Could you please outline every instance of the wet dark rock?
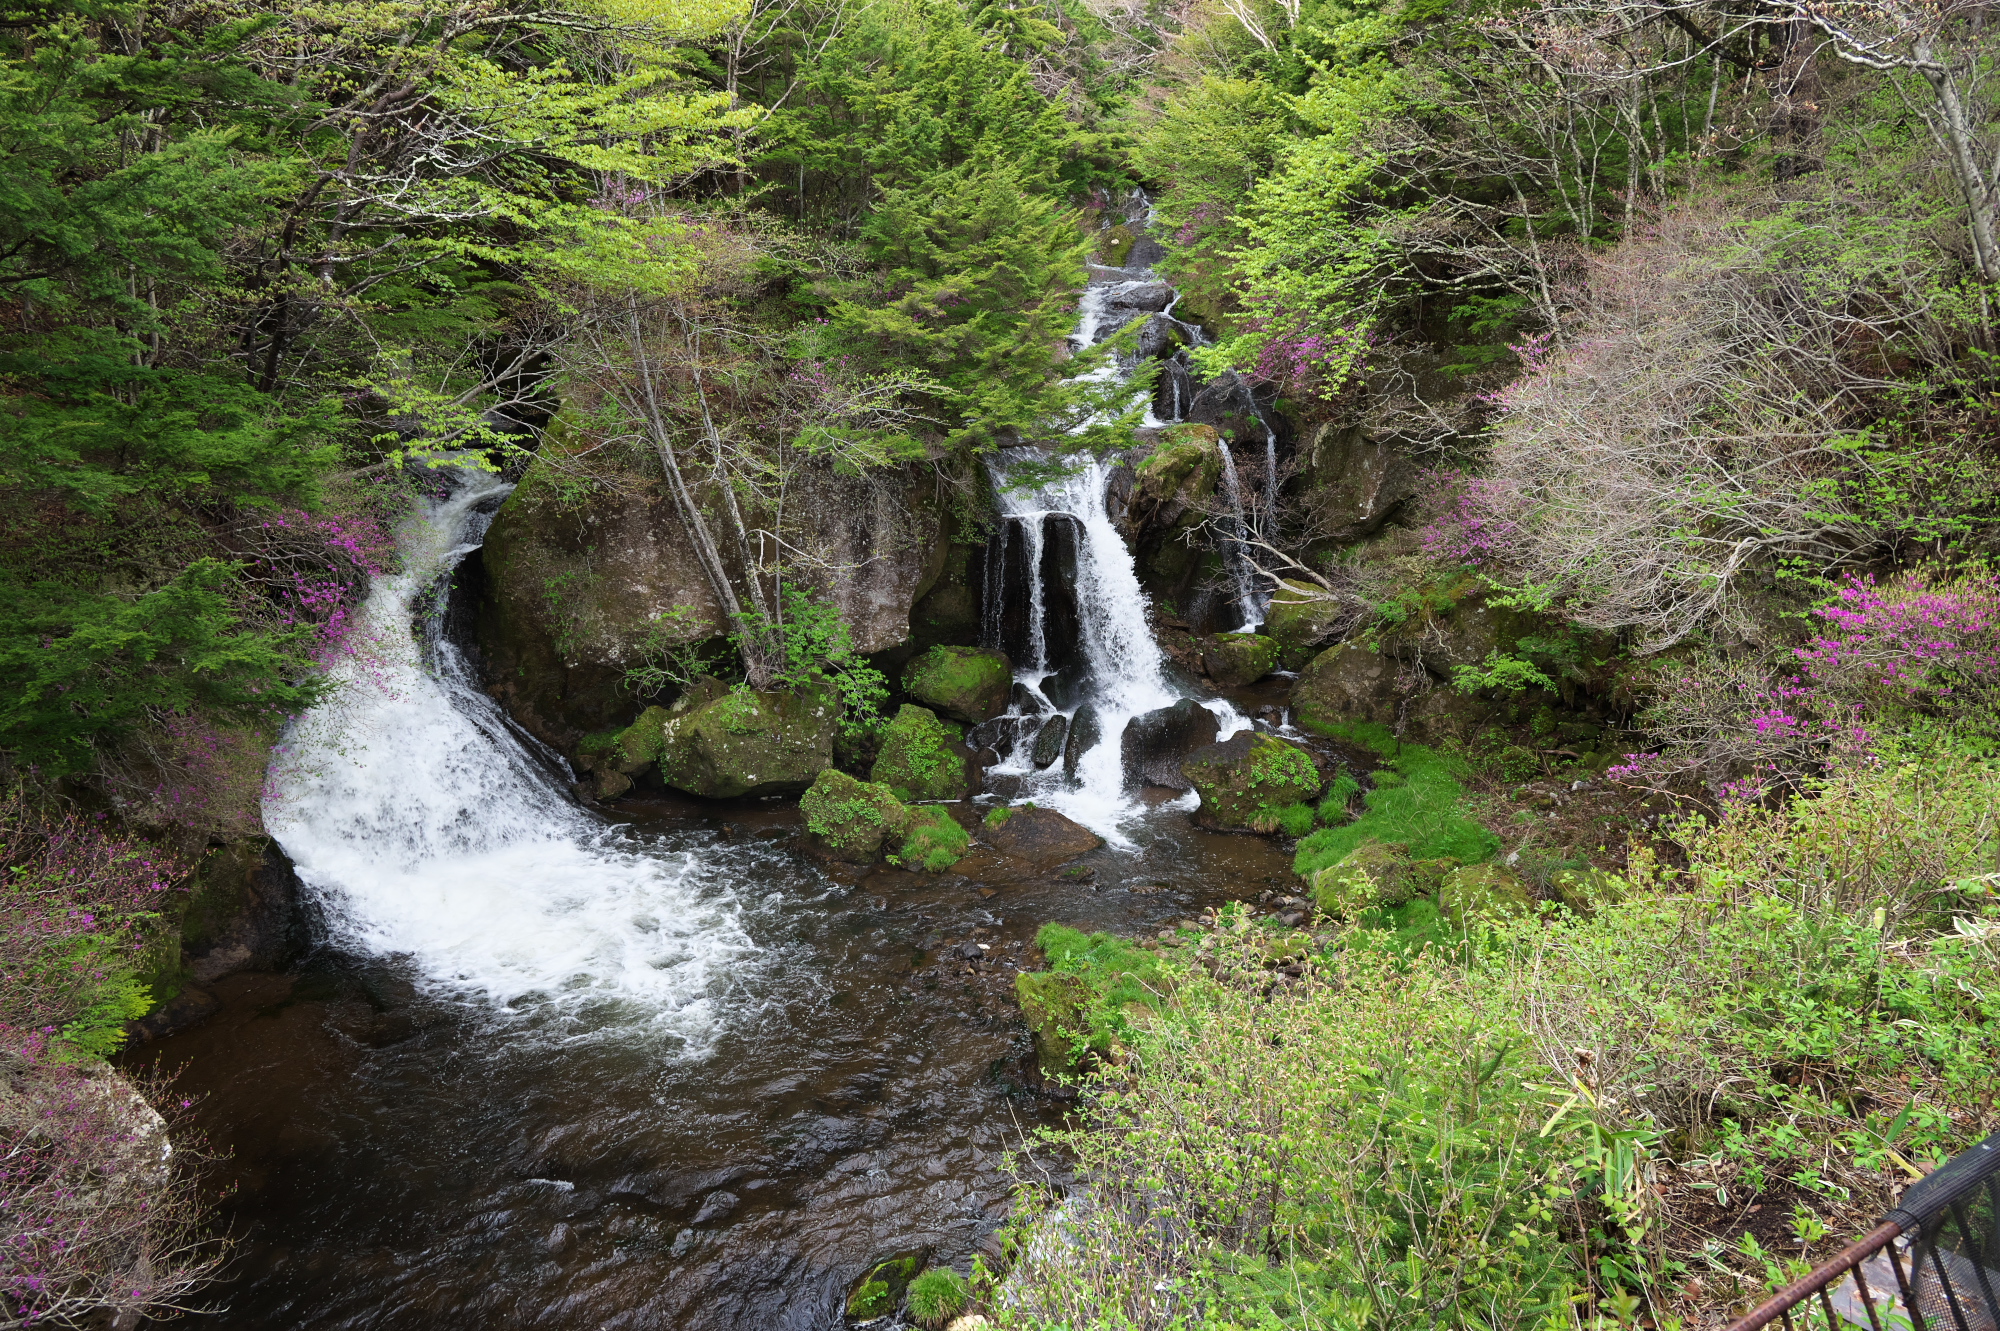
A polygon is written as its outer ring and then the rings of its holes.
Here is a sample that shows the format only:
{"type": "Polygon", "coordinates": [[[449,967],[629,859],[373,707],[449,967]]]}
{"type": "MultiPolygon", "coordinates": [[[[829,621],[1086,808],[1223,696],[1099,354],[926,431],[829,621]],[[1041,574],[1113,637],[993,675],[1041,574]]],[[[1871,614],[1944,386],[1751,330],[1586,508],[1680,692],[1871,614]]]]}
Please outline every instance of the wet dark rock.
{"type": "Polygon", "coordinates": [[[1069,728],[1068,718],[1058,714],[1049,718],[1042,726],[1036,738],[1031,759],[1037,769],[1047,768],[1055,763],[1063,755],[1069,728]]]}
{"type": "Polygon", "coordinates": [[[1081,523],[1068,514],[1047,514],[1043,519],[1043,545],[1041,569],[1045,663],[1049,669],[1059,670],[1082,661],[1081,616],[1076,592],[1081,523]]]}
{"type": "Polygon", "coordinates": [[[1102,839],[1055,810],[1033,807],[1008,809],[1006,818],[988,822],[982,834],[985,841],[1000,853],[1025,862],[1037,871],[1052,868],[1102,845],[1102,839]]]}
{"type": "Polygon", "coordinates": [[[1181,790],[1192,788],[1180,769],[1182,762],[1195,751],[1216,741],[1220,729],[1215,713],[1192,700],[1185,698],[1168,707],[1157,709],[1130,720],[1121,739],[1122,762],[1127,781],[1181,790]]]}
{"type": "Polygon", "coordinates": [[[1058,672],[1043,679],[1039,684],[1043,693],[1055,707],[1062,709],[1073,708],[1083,701],[1089,691],[1090,673],[1086,665],[1079,661],[1058,672]]]}
{"type": "Polygon", "coordinates": [[[1049,709],[1038,695],[1025,684],[1017,682],[1012,687],[1009,697],[1009,706],[1024,717],[1032,717],[1044,715],[1049,709]]]}
{"type": "Polygon", "coordinates": [[[1095,705],[1086,703],[1073,714],[1063,752],[1065,775],[1073,780],[1083,756],[1103,739],[1101,717],[1095,705]]]}
{"type": "Polygon", "coordinates": [[[736,1211],[740,1204],[740,1199],[733,1193],[726,1191],[716,1191],[705,1198],[692,1223],[696,1225],[706,1224],[725,1219],[736,1211]]]}

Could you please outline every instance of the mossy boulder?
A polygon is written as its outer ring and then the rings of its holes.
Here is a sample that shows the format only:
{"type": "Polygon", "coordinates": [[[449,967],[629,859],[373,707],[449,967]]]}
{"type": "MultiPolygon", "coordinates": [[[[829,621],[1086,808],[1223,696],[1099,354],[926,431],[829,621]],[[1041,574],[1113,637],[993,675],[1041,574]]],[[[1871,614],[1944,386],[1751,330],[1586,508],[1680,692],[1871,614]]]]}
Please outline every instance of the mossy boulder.
{"type": "Polygon", "coordinates": [[[1414,896],[1412,876],[1407,872],[1411,863],[1407,844],[1372,841],[1359,845],[1334,865],[1317,871],[1310,878],[1311,895],[1319,909],[1331,916],[1351,918],[1362,911],[1406,904],[1414,896]]]}
{"type": "Polygon", "coordinates": [[[1087,988],[1081,976],[1064,972],[1023,972],[1016,974],[1017,998],[1032,1037],[1037,1066],[1044,1078],[1052,1080],[1072,1073],[1084,1049],[1081,1033],[1085,1027],[1084,1005],[1087,999],[1087,988]]]}
{"type": "Polygon", "coordinates": [[[1291,703],[1299,725],[1322,734],[1331,727],[1360,722],[1395,725],[1402,703],[1409,692],[1401,663],[1359,642],[1340,643],[1315,657],[1300,674],[1292,688],[1291,703]]]}
{"type": "Polygon", "coordinates": [[[889,861],[908,870],[940,874],[955,865],[969,849],[971,838],[965,828],[944,809],[930,806],[908,810],[898,846],[889,861]]]}
{"type": "Polygon", "coordinates": [[[833,746],[839,714],[838,702],[818,691],[757,691],[717,688],[693,688],[669,710],[649,709],[638,722],[621,733],[614,748],[628,766],[650,754],[665,784],[688,793],[714,798],[796,793],[806,790],[833,762],[833,746]]]}
{"type": "Polygon", "coordinates": [[[1282,647],[1278,639],[1254,633],[1227,633],[1215,635],[1204,644],[1202,651],[1202,667],[1218,687],[1228,688],[1246,685],[1264,677],[1277,666],[1282,647]]]}
{"type": "Polygon", "coordinates": [[[1531,914],[1534,909],[1533,895],[1525,882],[1504,867],[1492,863],[1459,868],[1445,876],[1439,890],[1439,908],[1456,926],[1469,919],[1498,918],[1531,914]]]}
{"type": "Polygon", "coordinates": [[[902,676],[903,688],[912,698],[942,716],[973,726],[1000,715],[1006,708],[1013,683],[1012,666],[1004,654],[984,648],[936,645],[907,663],[902,676]]]}
{"type": "Polygon", "coordinates": [[[879,753],[870,775],[873,781],[889,788],[898,798],[908,802],[965,799],[973,792],[977,775],[972,754],[963,741],[961,728],[939,718],[927,708],[905,703],[884,731],[879,753]]]}
{"type": "Polygon", "coordinates": [[[1261,631],[1287,650],[1309,648],[1325,640],[1334,632],[1342,612],[1341,603],[1321,586],[1300,580],[1283,580],[1279,584],[1266,611],[1266,619],[1261,631]]]}
{"type": "Polygon", "coordinates": [[[1196,751],[1182,765],[1182,773],[1201,799],[1196,819],[1213,828],[1269,833],[1282,829],[1282,811],[1289,806],[1308,803],[1315,799],[1326,784],[1307,751],[1276,736],[1246,731],[1196,751]]]}
{"type": "Polygon", "coordinates": [[[821,772],[799,803],[815,850],[852,863],[872,863],[882,855],[885,842],[892,844],[903,835],[911,811],[884,785],[861,781],[833,767],[821,772]]]}
{"type": "Polygon", "coordinates": [[[1564,871],[1556,875],[1552,885],[1558,899],[1573,913],[1588,918],[1605,906],[1614,904],[1623,899],[1627,886],[1624,880],[1615,875],[1596,869],[1564,871]]]}

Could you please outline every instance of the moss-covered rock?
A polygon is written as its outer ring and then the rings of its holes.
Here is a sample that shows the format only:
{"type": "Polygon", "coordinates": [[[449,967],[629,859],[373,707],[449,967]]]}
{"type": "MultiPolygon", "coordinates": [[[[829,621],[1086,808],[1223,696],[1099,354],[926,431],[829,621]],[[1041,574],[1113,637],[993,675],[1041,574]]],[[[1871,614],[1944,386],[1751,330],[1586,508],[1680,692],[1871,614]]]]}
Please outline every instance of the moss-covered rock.
{"type": "Polygon", "coordinates": [[[970,848],[970,834],[944,809],[934,806],[908,810],[899,845],[889,861],[901,867],[915,871],[941,873],[955,865],[970,848]]]}
{"type": "Polygon", "coordinates": [[[695,688],[668,710],[651,709],[617,737],[615,750],[628,765],[650,755],[666,784],[686,792],[712,798],[795,793],[808,789],[820,772],[831,766],[839,711],[836,701],[816,691],[757,692],[716,687],[695,688]]]}
{"type": "Polygon", "coordinates": [[[1317,907],[1328,915],[1350,919],[1362,911],[1402,905],[1412,899],[1408,845],[1370,840],[1355,848],[1334,865],[1314,872],[1310,880],[1311,893],[1317,907]]]}
{"type": "Polygon", "coordinates": [[[1264,677],[1276,667],[1282,646],[1277,639],[1254,633],[1227,633],[1213,636],[1203,645],[1202,662],[1204,670],[1219,687],[1228,688],[1246,685],[1264,677]]]}
{"type": "Polygon", "coordinates": [[[951,719],[971,726],[1000,715],[1006,708],[1013,681],[1011,664],[1003,654],[985,648],[936,645],[909,662],[902,675],[903,689],[918,702],[951,719]]]}
{"type": "Polygon", "coordinates": [[[895,844],[908,826],[911,811],[884,785],[859,780],[833,767],[821,772],[799,803],[814,848],[836,858],[855,863],[872,863],[882,855],[885,843],[895,844]]]}
{"type": "Polygon", "coordinates": [[[1326,784],[1309,754],[1301,748],[1275,736],[1246,731],[1196,751],[1182,765],[1182,773],[1201,798],[1197,818],[1213,828],[1271,833],[1282,828],[1282,809],[1314,800],[1326,784]]]}
{"type": "Polygon", "coordinates": [[[1279,584],[1267,609],[1261,632],[1273,639],[1284,649],[1305,649],[1322,642],[1332,634],[1341,616],[1341,603],[1322,587],[1300,580],[1283,580],[1279,584]]]}
{"type": "Polygon", "coordinates": [[[1137,238],[1130,225],[1121,223],[1099,231],[1097,247],[1093,256],[1094,261],[1106,267],[1123,268],[1128,260],[1137,238]]]}
{"type": "Polygon", "coordinates": [[[1564,871],[1556,875],[1552,885],[1558,899],[1571,911],[1580,916],[1589,917],[1605,906],[1614,904],[1623,899],[1627,885],[1623,879],[1598,869],[1564,871]]]}
{"type": "Polygon", "coordinates": [[[1401,676],[1404,672],[1400,663],[1359,642],[1340,643],[1315,657],[1300,674],[1292,688],[1291,702],[1299,725],[1322,734],[1331,728],[1359,722],[1393,725],[1399,718],[1400,707],[1410,690],[1401,676]]]}
{"type": "Polygon", "coordinates": [[[1507,869],[1494,863],[1461,867],[1445,876],[1439,890],[1439,908],[1455,925],[1464,923],[1467,919],[1496,918],[1530,914],[1534,908],[1533,896],[1526,883],[1507,869]]]}
{"type": "Polygon", "coordinates": [[[1073,1072],[1085,1046],[1081,1036],[1086,1026],[1083,1008],[1088,994],[1082,977],[1066,972],[1023,972],[1016,975],[1017,998],[1032,1037],[1037,1066],[1044,1078],[1053,1080],[1073,1072]]]}
{"type": "Polygon", "coordinates": [[[969,797],[975,785],[975,770],[971,752],[963,742],[961,730],[925,708],[906,703],[884,730],[880,751],[871,773],[872,780],[887,787],[904,801],[957,800],[969,797]]]}

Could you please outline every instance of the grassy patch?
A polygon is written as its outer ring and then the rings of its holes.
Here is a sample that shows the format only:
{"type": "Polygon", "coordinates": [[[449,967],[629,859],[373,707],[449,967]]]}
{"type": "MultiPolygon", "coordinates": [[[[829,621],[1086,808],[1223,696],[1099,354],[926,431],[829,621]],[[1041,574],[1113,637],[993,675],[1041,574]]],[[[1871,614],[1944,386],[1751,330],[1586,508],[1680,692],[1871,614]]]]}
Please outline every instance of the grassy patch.
{"type": "Polygon", "coordinates": [[[890,862],[908,868],[935,873],[949,869],[963,857],[970,844],[970,837],[963,827],[942,808],[922,807],[910,810],[903,841],[896,854],[888,857],[890,862]]]}
{"type": "MultiPolygon", "coordinates": [[[[1384,726],[1364,725],[1320,728],[1334,737],[1373,748],[1385,758],[1386,769],[1370,774],[1374,787],[1363,796],[1363,813],[1351,822],[1314,832],[1299,843],[1293,870],[1305,876],[1336,863],[1356,847],[1369,840],[1407,844],[1414,859],[1452,858],[1464,864],[1481,863],[1499,851],[1499,838],[1463,813],[1468,794],[1460,779],[1466,772],[1461,759],[1424,746],[1398,743],[1384,726]]],[[[1342,782],[1354,779],[1343,775],[1321,806],[1322,815],[1343,812],[1348,801],[1329,811],[1342,782]]]]}

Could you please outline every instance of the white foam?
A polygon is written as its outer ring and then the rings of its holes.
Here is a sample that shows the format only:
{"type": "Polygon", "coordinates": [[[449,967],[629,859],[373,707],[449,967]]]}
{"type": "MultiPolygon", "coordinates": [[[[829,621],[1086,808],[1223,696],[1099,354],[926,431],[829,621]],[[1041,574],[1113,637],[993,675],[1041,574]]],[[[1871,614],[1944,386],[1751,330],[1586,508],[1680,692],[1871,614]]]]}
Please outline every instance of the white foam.
{"type": "Polygon", "coordinates": [[[486,521],[478,513],[507,489],[482,473],[462,473],[457,493],[415,515],[398,535],[405,571],[375,581],[362,608],[355,651],[333,668],[334,693],[291,725],[266,784],[265,819],[340,941],[374,953],[407,958],[429,983],[504,1007],[649,1024],[700,1047],[720,1021],[719,997],[753,944],[744,929],[730,869],[648,849],[582,811],[529,751],[437,630],[439,613],[423,642],[412,628],[413,609],[422,593],[478,544],[486,521]]]}

